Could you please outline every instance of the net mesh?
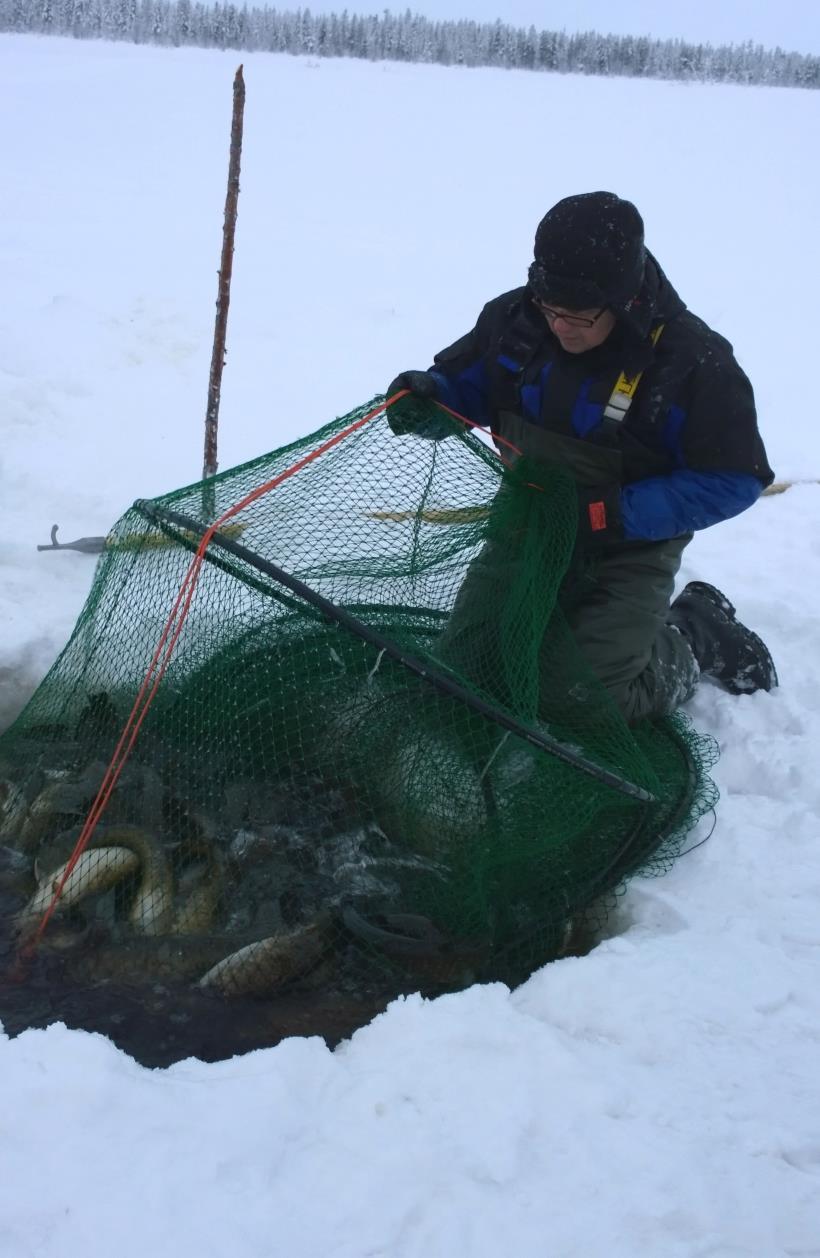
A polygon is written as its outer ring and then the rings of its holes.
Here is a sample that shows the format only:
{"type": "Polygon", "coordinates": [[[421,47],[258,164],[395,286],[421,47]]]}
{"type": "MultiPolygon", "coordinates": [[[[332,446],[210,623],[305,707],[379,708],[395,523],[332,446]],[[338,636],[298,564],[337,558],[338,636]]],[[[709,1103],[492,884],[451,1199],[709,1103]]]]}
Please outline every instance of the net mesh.
{"type": "Polygon", "coordinates": [[[535,967],[572,949],[573,931],[634,873],[664,869],[715,794],[707,773],[714,749],[679,716],[630,728],[582,661],[563,620],[559,590],[574,559],[575,489],[562,471],[520,463],[511,471],[479,439],[459,431],[440,443],[392,435],[381,413],[324,451],[326,444],[368,414],[373,402],[302,440],[219,476],[131,508],[110,533],[88,600],[68,644],[18,720],[0,739],[0,838],[5,860],[0,893],[9,950],[39,923],[78,839],[205,526],[265,482],[303,465],[225,525],[211,544],[181,637],[101,820],[68,881],[40,945],[76,984],[176,985],[225,999],[273,996],[303,986],[343,992],[437,990],[484,978],[518,982],[535,967]]]}

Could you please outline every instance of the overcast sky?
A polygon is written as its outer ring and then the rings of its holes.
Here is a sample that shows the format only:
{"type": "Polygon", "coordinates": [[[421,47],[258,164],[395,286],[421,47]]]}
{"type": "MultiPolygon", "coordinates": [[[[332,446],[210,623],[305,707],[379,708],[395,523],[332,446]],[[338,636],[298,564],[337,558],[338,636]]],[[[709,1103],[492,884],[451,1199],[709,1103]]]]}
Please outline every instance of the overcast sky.
{"type": "MultiPolygon", "coordinates": [[[[788,50],[820,54],[820,2],[816,0],[688,0],[684,3],[664,3],[658,0],[535,0],[410,0],[409,7],[397,0],[383,5],[373,0],[351,1],[349,9],[360,12],[402,11],[406,8],[432,18],[469,18],[479,21],[495,21],[497,17],[512,25],[534,25],[537,29],[598,30],[603,33],[647,34],[660,38],[680,37],[710,43],[741,43],[749,40],[770,47],[778,45],[788,50]]],[[[318,13],[339,7],[327,1],[310,6],[318,13]]],[[[281,2],[276,7],[291,7],[281,2]]]]}

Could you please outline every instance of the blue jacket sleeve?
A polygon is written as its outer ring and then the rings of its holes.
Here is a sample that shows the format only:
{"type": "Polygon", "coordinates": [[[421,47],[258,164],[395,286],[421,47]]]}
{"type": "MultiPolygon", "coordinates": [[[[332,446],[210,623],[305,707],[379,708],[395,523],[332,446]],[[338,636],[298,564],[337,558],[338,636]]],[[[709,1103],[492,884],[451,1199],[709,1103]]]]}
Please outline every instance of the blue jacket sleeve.
{"type": "Polygon", "coordinates": [[[633,540],[664,540],[701,529],[737,515],[754,503],[762,492],[763,484],[756,476],[743,473],[697,471],[682,469],[666,475],[639,480],[624,487],[621,494],[621,512],[624,537],[633,540]]]}
{"type": "Polygon", "coordinates": [[[479,361],[454,376],[448,376],[434,366],[430,371],[437,384],[437,399],[452,410],[481,426],[489,426],[490,420],[487,398],[488,391],[484,364],[479,361]]]}
{"type": "Polygon", "coordinates": [[[478,425],[487,426],[491,423],[489,400],[490,385],[485,363],[485,356],[489,341],[489,308],[485,306],[474,328],[449,347],[436,354],[434,363],[430,370],[437,383],[437,398],[445,405],[478,425]]]}

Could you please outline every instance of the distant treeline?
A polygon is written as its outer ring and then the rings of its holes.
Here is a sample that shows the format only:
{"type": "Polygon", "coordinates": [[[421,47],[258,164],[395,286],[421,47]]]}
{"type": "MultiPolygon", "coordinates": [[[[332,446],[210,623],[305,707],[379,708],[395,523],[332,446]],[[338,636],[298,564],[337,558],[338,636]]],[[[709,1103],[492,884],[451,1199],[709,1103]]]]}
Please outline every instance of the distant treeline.
{"type": "Polygon", "coordinates": [[[51,34],[176,46],[183,45],[279,52],[316,57],[336,57],[536,70],[541,71],[814,88],[820,87],[820,58],[746,43],[720,46],[643,37],[558,32],[463,20],[434,21],[407,11],[403,15],[359,16],[349,13],[317,15],[306,9],[288,11],[229,3],[204,4],[190,0],[0,0],[0,31],[51,34]]]}

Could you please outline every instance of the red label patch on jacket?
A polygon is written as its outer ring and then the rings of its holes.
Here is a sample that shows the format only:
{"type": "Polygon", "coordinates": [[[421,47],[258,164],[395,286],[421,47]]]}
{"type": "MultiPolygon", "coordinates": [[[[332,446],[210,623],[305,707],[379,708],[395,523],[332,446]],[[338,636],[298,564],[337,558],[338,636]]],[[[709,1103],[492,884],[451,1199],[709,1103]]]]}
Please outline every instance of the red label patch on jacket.
{"type": "Polygon", "coordinates": [[[588,505],[589,522],[592,531],[601,531],[607,528],[606,510],[603,500],[597,502],[593,502],[588,505]]]}

